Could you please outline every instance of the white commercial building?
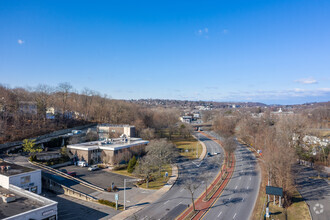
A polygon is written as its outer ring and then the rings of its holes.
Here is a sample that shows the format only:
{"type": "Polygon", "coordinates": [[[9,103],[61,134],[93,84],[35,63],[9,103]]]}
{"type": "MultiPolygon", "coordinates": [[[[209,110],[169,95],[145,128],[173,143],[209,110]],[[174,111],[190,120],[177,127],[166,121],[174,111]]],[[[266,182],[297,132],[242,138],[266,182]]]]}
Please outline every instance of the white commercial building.
{"type": "Polygon", "coordinates": [[[26,167],[20,166],[15,164],[4,162],[0,162],[0,185],[4,188],[8,189],[10,184],[14,185],[29,191],[39,194],[41,194],[42,187],[41,176],[41,170],[37,170],[26,167]]]}
{"type": "Polygon", "coordinates": [[[51,200],[38,195],[41,194],[42,187],[41,176],[41,170],[37,170],[2,161],[0,161],[0,219],[13,220],[24,220],[28,219],[43,220],[57,220],[57,202],[51,200]]]}
{"type": "Polygon", "coordinates": [[[57,202],[51,200],[38,195],[18,187],[10,184],[8,190],[0,186],[0,194],[1,198],[0,203],[0,219],[9,220],[25,220],[29,219],[42,220],[57,220],[57,202]]]}

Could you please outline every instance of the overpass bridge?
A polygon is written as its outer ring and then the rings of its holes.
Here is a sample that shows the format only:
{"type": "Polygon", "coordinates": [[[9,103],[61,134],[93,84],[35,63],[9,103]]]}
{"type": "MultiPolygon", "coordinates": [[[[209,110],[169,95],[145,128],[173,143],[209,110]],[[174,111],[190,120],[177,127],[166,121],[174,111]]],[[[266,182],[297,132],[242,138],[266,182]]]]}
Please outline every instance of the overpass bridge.
{"type": "Polygon", "coordinates": [[[196,129],[194,130],[201,130],[199,129],[203,127],[206,128],[206,127],[211,128],[212,126],[212,124],[210,123],[202,123],[198,124],[189,124],[194,128],[196,129]]]}

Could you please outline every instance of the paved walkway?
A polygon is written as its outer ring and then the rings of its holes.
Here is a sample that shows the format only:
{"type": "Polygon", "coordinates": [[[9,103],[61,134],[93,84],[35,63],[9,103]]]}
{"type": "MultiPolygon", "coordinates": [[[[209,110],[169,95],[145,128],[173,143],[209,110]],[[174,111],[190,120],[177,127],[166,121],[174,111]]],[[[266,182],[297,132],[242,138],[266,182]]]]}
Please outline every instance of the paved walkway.
{"type": "MultiPolygon", "coordinates": [[[[313,178],[318,176],[317,172],[313,169],[309,167],[296,164],[294,168],[295,173],[297,173],[297,177],[295,178],[295,182],[299,191],[309,207],[311,215],[313,220],[326,220],[330,219],[330,189],[329,180],[325,178],[321,179],[313,178]]],[[[321,176],[327,176],[326,172],[321,176]]]]}
{"type": "MultiPolygon", "coordinates": [[[[125,219],[133,215],[140,210],[146,207],[147,205],[152,203],[156,201],[157,200],[168,191],[170,190],[170,189],[176,181],[176,180],[178,177],[178,168],[176,165],[172,165],[172,175],[166,185],[161,188],[151,195],[146,197],[146,198],[141,200],[139,203],[134,206],[131,207],[117,215],[111,218],[111,219],[116,220],[120,220],[125,219]]],[[[103,218],[106,219],[108,218],[103,218]]]]}

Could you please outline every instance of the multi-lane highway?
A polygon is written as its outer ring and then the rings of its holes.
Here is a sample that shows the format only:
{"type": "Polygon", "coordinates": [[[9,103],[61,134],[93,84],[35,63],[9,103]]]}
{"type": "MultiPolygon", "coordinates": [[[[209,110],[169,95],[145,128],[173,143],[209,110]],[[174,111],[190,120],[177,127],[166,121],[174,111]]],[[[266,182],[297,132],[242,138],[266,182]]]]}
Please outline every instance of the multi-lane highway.
{"type": "MultiPolygon", "coordinates": [[[[253,210],[258,193],[259,189],[260,181],[260,174],[257,168],[257,163],[256,159],[252,153],[245,147],[238,144],[237,148],[235,152],[236,160],[235,170],[231,179],[225,189],[220,196],[213,205],[203,217],[203,219],[249,219],[253,210]]],[[[210,135],[217,136],[214,134],[210,133],[210,135]]]]}
{"type": "Polygon", "coordinates": [[[192,178],[199,182],[200,186],[196,190],[194,194],[195,199],[203,193],[205,189],[205,182],[199,177],[204,176],[209,176],[209,178],[213,180],[219,172],[223,159],[223,151],[218,144],[211,140],[200,134],[199,135],[200,139],[206,146],[207,150],[212,156],[207,156],[201,161],[197,160],[193,161],[189,160],[183,160],[178,162],[179,172],[179,177],[177,181],[173,187],[163,196],[156,202],[151,204],[134,215],[130,219],[174,219],[184,211],[191,202],[191,196],[188,190],[184,189],[184,181],[188,178],[192,178]],[[221,153],[217,155],[212,155],[215,153],[221,153]],[[219,161],[221,162],[214,162],[219,161]]]}

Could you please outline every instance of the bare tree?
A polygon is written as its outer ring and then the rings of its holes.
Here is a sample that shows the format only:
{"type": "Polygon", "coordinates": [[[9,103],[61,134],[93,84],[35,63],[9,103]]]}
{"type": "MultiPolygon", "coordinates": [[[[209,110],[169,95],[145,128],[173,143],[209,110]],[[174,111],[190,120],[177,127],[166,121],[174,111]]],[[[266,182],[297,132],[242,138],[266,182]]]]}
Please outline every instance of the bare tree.
{"type": "Polygon", "coordinates": [[[151,175],[153,171],[153,158],[149,157],[151,156],[146,155],[138,160],[138,165],[133,172],[144,177],[146,181],[146,188],[150,187],[149,186],[149,183],[151,175]]]}
{"type": "Polygon", "coordinates": [[[316,163],[318,164],[314,164],[314,169],[316,170],[318,174],[318,178],[320,178],[321,173],[323,172],[325,168],[324,167],[323,165],[316,163]]]}
{"type": "Polygon", "coordinates": [[[144,129],[142,130],[140,135],[141,137],[142,138],[146,140],[151,140],[155,138],[155,129],[149,128],[144,129]]]}
{"type": "Polygon", "coordinates": [[[67,109],[67,106],[68,98],[73,87],[72,86],[70,83],[64,82],[66,83],[60,83],[58,86],[57,90],[60,97],[62,107],[62,111],[63,117],[67,109]]]}
{"type": "Polygon", "coordinates": [[[184,188],[189,192],[191,196],[191,200],[193,205],[193,210],[196,211],[194,200],[194,194],[196,190],[199,186],[200,185],[197,181],[197,180],[192,178],[188,178],[184,181],[183,185],[184,183],[184,188]]]}
{"type": "Polygon", "coordinates": [[[151,157],[154,165],[158,168],[159,173],[159,177],[162,169],[162,167],[166,164],[168,164],[174,162],[175,160],[179,155],[177,148],[170,142],[169,142],[164,139],[160,139],[162,140],[154,140],[149,143],[147,147],[147,156],[151,157]]]}

